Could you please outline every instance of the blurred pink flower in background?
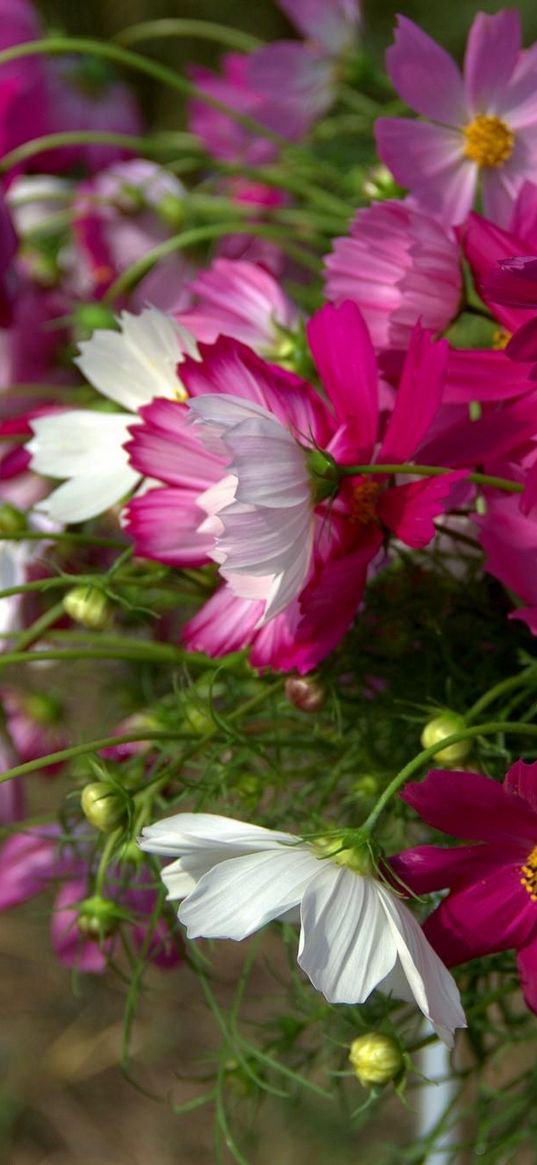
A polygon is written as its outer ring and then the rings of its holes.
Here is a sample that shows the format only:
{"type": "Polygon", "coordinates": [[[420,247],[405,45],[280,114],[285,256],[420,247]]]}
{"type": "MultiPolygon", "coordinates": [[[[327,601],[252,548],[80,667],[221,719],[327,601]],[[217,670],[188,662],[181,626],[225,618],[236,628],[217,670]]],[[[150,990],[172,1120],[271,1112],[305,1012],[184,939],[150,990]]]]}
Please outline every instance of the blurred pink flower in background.
{"type": "Polygon", "coordinates": [[[386,67],[399,95],[414,110],[431,122],[396,118],[380,118],[375,125],[378,153],[400,184],[427,210],[440,216],[445,223],[461,223],[471,208],[480,185],[485,213],[492,221],[504,226],[509,222],[514,200],[523,182],[535,174],[537,159],[537,46],[522,51],[520,17],[516,10],[504,10],[492,15],[477,13],[469,33],[463,75],[449,54],[408,18],[399,15],[395,44],[387,50],[386,67]]]}

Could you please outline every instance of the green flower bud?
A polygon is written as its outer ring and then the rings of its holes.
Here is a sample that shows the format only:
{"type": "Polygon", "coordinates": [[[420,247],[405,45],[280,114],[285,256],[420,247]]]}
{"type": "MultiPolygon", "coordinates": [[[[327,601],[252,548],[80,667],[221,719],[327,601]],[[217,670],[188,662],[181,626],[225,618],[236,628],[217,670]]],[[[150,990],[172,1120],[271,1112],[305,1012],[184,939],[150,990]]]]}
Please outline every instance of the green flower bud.
{"type": "Polygon", "coordinates": [[[95,895],[83,901],[79,907],[77,924],[80,934],[86,939],[97,942],[101,941],[115,932],[122,917],[120,910],[114,902],[99,895],[95,895]]]}
{"type": "Polygon", "coordinates": [[[112,832],[125,816],[125,800],[115,792],[110,785],[104,782],[94,782],[85,786],[81,795],[81,807],[88,822],[96,828],[103,832],[112,832]]]}
{"type": "Polygon", "coordinates": [[[357,1078],[364,1087],[371,1087],[385,1084],[399,1076],[404,1066],[404,1059],[402,1051],[398,1043],[393,1037],[380,1033],[371,1032],[354,1040],[350,1046],[349,1059],[357,1078]]]}
{"type": "MultiPolygon", "coordinates": [[[[438,743],[452,735],[463,730],[466,726],[463,716],[450,710],[445,711],[431,719],[425,726],[421,735],[421,742],[424,748],[428,748],[438,743]]],[[[468,755],[472,746],[472,742],[468,740],[462,740],[438,751],[433,758],[434,763],[448,767],[463,761],[468,755]]]]}
{"type": "Polygon", "coordinates": [[[65,611],[74,621],[91,630],[101,630],[105,628],[109,621],[111,609],[107,598],[99,589],[89,586],[81,585],[73,588],[66,594],[63,600],[63,606],[65,611]]]}
{"type": "Polygon", "coordinates": [[[25,515],[14,506],[7,502],[3,502],[0,506],[0,534],[15,534],[22,533],[28,529],[25,515]]]}
{"type": "Polygon", "coordinates": [[[116,319],[112,311],[105,304],[94,302],[96,303],[86,303],[78,305],[74,310],[74,314],[76,323],[85,333],[90,334],[97,329],[105,329],[116,330],[116,319]]]}
{"type": "Polygon", "coordinates": [[[185,219],[185,200],[169,193],[159,202],[156,208],[157,214],[165,223],[169,227],[177,231],[183,226],[185,219]]]}
{"type": "Polygon", "coordinates": [[[285,695],[289,702],[302,711],[308,713],[315,713],[323,707],[326,699],[326,692],[320,681],[312,676],[289,676],[285,682],[285,695]]]}
{"type": "Polygon", "coordinates": [[[61,702],[55,697],[46,693],[40,692],[32,692],[24,695],[23,699],[24,709],[28,716],[39,724],[44,725],[51,725],[56,724],[61,721],[63,714],[63,708],[61,702]]]}
{"type": "Polygon", "coordinates": [[[363,183],[363,194],[372,201],[380,201],[400,197],[401,189],[395,181],[389,170],[384,165],[377,165],[370,170],[363,183]]]}

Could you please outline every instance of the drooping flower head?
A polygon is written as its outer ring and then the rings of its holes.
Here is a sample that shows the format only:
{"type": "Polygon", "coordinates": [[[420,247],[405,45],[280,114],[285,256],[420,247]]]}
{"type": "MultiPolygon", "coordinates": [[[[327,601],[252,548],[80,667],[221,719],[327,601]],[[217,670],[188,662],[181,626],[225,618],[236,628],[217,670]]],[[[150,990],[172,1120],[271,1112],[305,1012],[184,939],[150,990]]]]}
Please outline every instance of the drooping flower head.
{"type": "Polygon", "coordinates": [[[502,785],[478,773],[432,770],[423,782],[408,784],[400,795],[429,825],[462,839],[472,839],[473,844],[448,849],[430,845],[420,846],[406,851],[391,860],[397,874],[411,889],[420,894],[446,889],[450,891],[424,925],[424,932],[445,963],[449,966],[498,951],[515,949],[522,987],[528,1007],[537,1012],[537,764],[526,764],[519,759],[509,770],[502,785]]]}
{"type": "Polygon", "coordinates": [[[387,52],[387,69],[400,96],[410,107],[430,121],[413,121],[402,118],[381,118],[375,127],[379,154],[401,185],[407,188],[419,205],[448,223],[461,223],[473,205],[479,185],[487,218],[503,226],[508,223],[515,197],[523,182],[534,175],[537,158],[537,84],[535,76],[536,46],[522,51],[520,17],[516,10],[504,10],[495,14],[478,13],[472,25],[467,44],[463,76],[449,54],[408,18],[399,16],[395,43],[387,52]]]}
{"type": "Polygon", "coordinates": [[[140,843],[143,850],[176,858],[161,872],[171,900],[183,900],[178,915],[190,937],[243,939],[271,921],[283,917],[301,922],[298,963],[316,988],[334,1003],[363,1003],[377,987],[402,999],[415,1001],[446,1043],[452,1044],[454,1028],[466,1025],[455,982],[426,942],[412,913],[375,876],[365,853],[346,848],[339,838],[325,839],[317,846],[289,833],[278,832],[217,815],[183,813],[144,828],[140,843]]]}

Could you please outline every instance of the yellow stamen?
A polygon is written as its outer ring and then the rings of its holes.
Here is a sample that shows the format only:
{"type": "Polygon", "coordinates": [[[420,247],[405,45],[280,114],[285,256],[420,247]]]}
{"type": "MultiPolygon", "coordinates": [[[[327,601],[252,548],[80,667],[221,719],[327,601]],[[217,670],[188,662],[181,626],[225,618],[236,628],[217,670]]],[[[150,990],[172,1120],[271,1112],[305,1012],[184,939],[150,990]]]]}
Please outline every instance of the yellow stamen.
{"type": "Polygon", "coordinates": [[[363,525],[368,525],[375,521],[377,517],[377,502],[381,487],[378,483],[370,479],[366,478],[354,489],[351,505],[351,521],[363,525]]]}
{"type": "Polygon", "coordinates": [[[503,165],[510,157],[513,151],[515,140],[515,135],[507,124],[496,115],[478,114],[468,125],[463,128],[465,156],[483,167],[497,167],[503,165]]]}
{"type": "Polygon", "coordinates": [[[527,891],[530,896],[531,900],[537,902],[537,846],[535,846],[528,856],[525,863],[521,868],[521,872],[522,876],[520,881],[527,891]]]}

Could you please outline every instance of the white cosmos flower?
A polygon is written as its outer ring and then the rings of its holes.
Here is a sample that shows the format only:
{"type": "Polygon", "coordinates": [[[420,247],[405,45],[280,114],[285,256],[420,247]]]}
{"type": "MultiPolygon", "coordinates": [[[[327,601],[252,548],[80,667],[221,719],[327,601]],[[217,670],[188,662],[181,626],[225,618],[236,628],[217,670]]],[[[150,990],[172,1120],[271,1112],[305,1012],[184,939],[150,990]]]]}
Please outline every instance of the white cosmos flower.
{"type": "Polygon", "coordinates": [[[35,418],[30,424],[34,435],[28,446],[33,470],[46,476],[68,479],[39,504],[38,508],[60,522],[78,522],[97,515],[120,500],[136,486],[141,477],[130,465],[123,447],[128,438],[128,429],[133,423],[133,413],[156,397],[184,400],[186,393],[175,368],[185,355],[198,356],[194,338],[170,317],[154,308],[148,308],[138,315],[123,311],[118,318],[121,331],[97,330],[90,339],[79,345],[80,353],[75,362],[89,381],[102,395],[128,411],[109,413],[77,409],[35,418]]]}
{"type": "Polygon", "coordinates": [[[226,394],[207,394],[191,400],[189,404],[194,424],[200,429],[200,437],[207,448],[231,459],[228,476],[197,500],[208,516],[199,532],[214,532],[215,541],[212,557],[220,566],[220,572],[234,593],[241,598],[264,600],[266,605],[260,626],[281,612],[298,596],[306,580],[313,551],[314,519],[311,482],[307,462],[307,452],[274,416],[257,404],[226,394]]]}
{"type": "Polygon", "coordinates": [[[362,874],[345,862],[351,851],[336,852],[337,842],[327,851],[294,836],[217,815],[184,813],[166,819],[142,830],[141,849],[161,855],[176,855],[176,859],[161,872],[170,899],[184,899],[177,915],[191,937],[243,939],[273,919],[301,920],[298,963],[316,988],[332,1003],[363,1003],[376,987],[417,1004],[445,1043],[452,1045],[454,1029],[466,1025],[455,981],[428,942],[419,925],[406,906],[387,887],[370,874],[362,874]]]}

